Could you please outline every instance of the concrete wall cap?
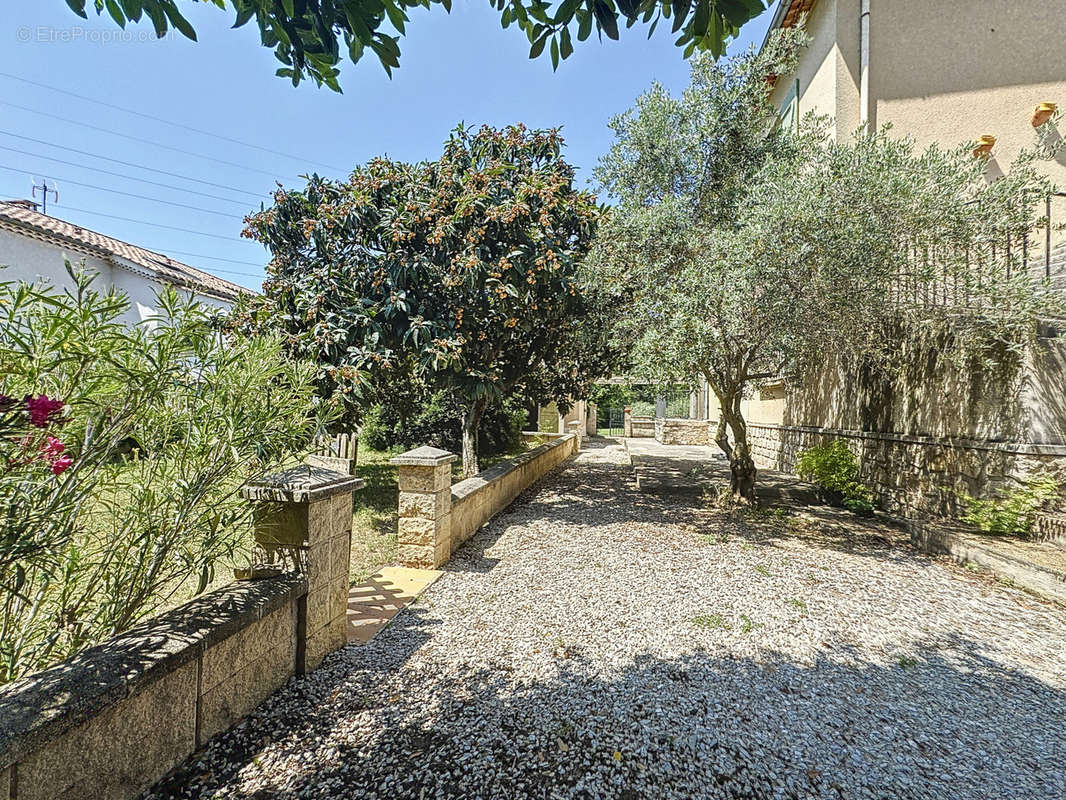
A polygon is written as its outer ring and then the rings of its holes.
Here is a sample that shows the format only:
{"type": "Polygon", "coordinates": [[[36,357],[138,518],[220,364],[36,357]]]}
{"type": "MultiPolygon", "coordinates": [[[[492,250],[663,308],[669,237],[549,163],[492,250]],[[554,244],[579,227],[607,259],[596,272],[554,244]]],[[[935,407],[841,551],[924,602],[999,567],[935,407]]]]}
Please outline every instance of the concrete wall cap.
{"type": "Polygon", "coordinates": [[[274,473],[243,487],[241,493],[246,499],[258,501],[283,501],[300,503],[327,498],[338,494],[354,492],[364,485],[364,480],[322,466],[303,464],[274,473]]]}
{"type": "Polygon", "coordinates": [[[441,449],[429,446],[422,446],[391,458],[389,463],[399,466],[438,466],[452,463],[457,460],[458,456],[441,449]]]}

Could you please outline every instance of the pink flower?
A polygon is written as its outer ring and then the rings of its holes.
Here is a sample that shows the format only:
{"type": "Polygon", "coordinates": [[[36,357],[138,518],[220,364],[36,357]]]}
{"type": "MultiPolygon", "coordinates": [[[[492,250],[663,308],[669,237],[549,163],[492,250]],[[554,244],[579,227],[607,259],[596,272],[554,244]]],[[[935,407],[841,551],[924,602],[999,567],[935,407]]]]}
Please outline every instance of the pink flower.
{"type": "Polygon", "coordinates": [[[41,443],[40,450],[42,457],[50,463],[54,463],[65,450],[65,445],[59,440],[53,436],[48,435],[46,441],[41,443]]]}
{"type": "Polygon", "coordinates": [[[73,463],[73,458],[68,455],[62,455],[54,460],[51,464],[51,470],[53,474],[58,476],[68,469],[73,463]]]}
{"type": "Polygon", "coordinates": [[[55,421],[64,404],[59,400],[50,398],[42,394],[35,398],[31,395],[27,395],[24,400],[30,419],[31,426],[42,428],[55,421]]]}

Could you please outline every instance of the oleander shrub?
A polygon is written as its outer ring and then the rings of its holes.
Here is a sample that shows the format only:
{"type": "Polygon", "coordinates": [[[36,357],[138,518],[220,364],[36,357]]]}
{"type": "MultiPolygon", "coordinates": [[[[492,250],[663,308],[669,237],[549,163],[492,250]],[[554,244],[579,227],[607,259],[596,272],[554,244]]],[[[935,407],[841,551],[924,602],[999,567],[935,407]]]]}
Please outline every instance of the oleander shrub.
{"type": "Polygon", "coordinates": [[[841,505],[857,513],[869,513],[875,508],[875,498],[871,489],[860,481],[859,461],[842,439],[835,439],[823,445],[816,446],[800,452],[797,463],[797,472],[800,477],[817,485],[821,491],[822,499],[834,505],[841,505]]]}
{"type": "Polygon", "coordinates": [[[68,267],[76,287],[66,292],[20,283],[0,283],[0,667],[0,683],[43,668],[209,586],[219,565],[235,559],[249,544],[250,506],[238,496],[242,484],[280,466],[309,444],[322,422],[314,397],[314,367],[285,359],[278,340],[220,336],[214,311],[169,289],[159,293],[157,318],[133,327],[122,320],[130,302],[120,291],[95,289],[90,278],[68,267]]]}

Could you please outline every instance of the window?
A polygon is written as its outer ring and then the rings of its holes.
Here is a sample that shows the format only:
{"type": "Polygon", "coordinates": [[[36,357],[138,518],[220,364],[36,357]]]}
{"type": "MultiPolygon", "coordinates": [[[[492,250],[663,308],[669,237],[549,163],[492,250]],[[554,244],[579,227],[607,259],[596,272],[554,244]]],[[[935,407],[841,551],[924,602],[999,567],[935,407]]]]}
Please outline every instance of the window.
{"type": "Polygon", "coordinates": [[[798,131],[799,125],[799,112],[798,108],[799,92],[799,80],[795,79],[782,105],[778,116],[779,124],[787,130],[798,131]]]}

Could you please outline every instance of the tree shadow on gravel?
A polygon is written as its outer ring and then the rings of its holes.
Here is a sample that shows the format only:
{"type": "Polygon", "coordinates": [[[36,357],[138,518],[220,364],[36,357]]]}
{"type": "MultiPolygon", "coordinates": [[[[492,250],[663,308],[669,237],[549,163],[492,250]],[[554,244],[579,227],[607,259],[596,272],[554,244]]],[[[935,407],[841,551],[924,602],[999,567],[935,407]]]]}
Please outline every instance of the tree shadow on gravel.
{"type": "Polygon", "coordinates": [[[558,657],[552,677],[537,679],[519,677],[511,664],[452,662],[399,671],[427,621],[417,614],[405,614],[370,648],[348,648],[332,655],[317,673],[291,683],[238,728],[219,737],[159,787],[152,797],[247,798],[477,798],[507,800],[520,798],[919,798],[1066,797],[1066,740],[1061,723],[1066,714],[1066,692],[1005,666],[966,636],[917,645],[878,664],[840,651],[822,654],[813,664],[799,664],[771,652],[756,660],[696,652],[669,659],[648,656],[612,669],[558,657]]]}
{"type": "MultiPolygon", "coordinates": [[[[885,561],[910,561],[921,557],[911,545],[909,535],[898,526],[878,517],[861,517],[844,510],[790,499],[789,494],[778,492],[760,509],[720,506],[712,496],[687,492],[660,491],[646,492],[637,489],[631,466],[592,462],[570,463],[567,469],[559,471],[524,491],[513,503],[455,553],[446,570],[488,572],[495,563],[486,553],[509,525],[535,524],[539,519],[550,518],[554,524],[589,527],[619,526],[678,526],[693,531],[695,543],[699,537],[739,538],[757,546],[773,547],[801,540],[812,546],[885,561]]],[[[787,483],[775,472],[775,481],[787,483]]]]}

